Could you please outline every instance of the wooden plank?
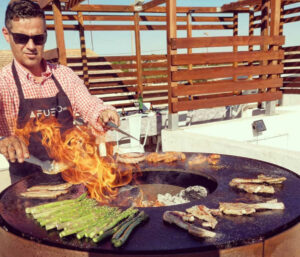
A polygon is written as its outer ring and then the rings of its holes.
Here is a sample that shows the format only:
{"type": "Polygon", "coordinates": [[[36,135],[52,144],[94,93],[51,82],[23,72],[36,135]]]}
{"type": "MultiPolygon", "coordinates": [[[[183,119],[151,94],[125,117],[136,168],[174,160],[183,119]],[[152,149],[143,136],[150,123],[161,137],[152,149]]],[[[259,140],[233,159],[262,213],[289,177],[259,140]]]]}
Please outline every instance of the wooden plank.
{"type": "Polygon", "coordinates": [[[282,73],[283,69],[283,65],[269,65],[265,66],[256,66],[236,67],[238,68],[230,67],[205,68],[199,69],[195,69],[191,71],[183,70],[172,72],[172,81],[180,81],[192,79],[204,79],[225,78],[235,76],[245,76],[265,74],[278,74],[282,73]]]}
{"type": "MultiPolygon", "coordinates": [[[[187,38],[192,38],[192,17],[191,13],[188,13],[186,17],[187,21],[186,20],[187,28],[187,38]]],[[[188,48],[187,51],[187,52],[190,56],[193,52],[192,48],[188,48]]],[[[191,70],[193,69],[193,65],[190,63],[188,63],[188,69],[191,70]]],[[[192,86],[193,82],[192,80],[191,80],[189,82],[192,86]]],[[[172,63],[173,65],[173,61],[172,59],[172,63]]],[[[171,58],[173,57],[172,55],[171,58]]],[[[177,56],[176,54],[175,56],[177,56]]]]}
{"type": "Polygon", "coordinates": [[[67,65],[66,50],[64,36],[63,24],[62,19],[61,8],[60,1],[58,0],[53,0],[52,3],[52,8],[54,16],[54,23],[56,38],[57,47],[59,51],[59,59],[58,59],[60,64],[67,65]]]}
{"type": "Polygon", "coordinates": [[[283,19],[283,20],[285,24],[289,23],[296,22],[300,21],[300,16],[295,16],[297,17],[292,17],[283,19]]]}
{"type": "MultiPolygon", "coordinates": [[[[284,47],[282,48],[286,51],[284,52],[300,51],[300,46],[291,46],[289,47],[284,47]]],[[[289,54],[291,53],[287,53],[285,54],[289,54]]]]}
{"type": "Polygon", "coordinates": [[[130,15],[85,15],[84,18],[87,21],[134,21],[134,17],[131,13],[130,15]]]}
{"type": "Polygon", "coordinates": [[[293,8],[284,10],[283,13],[283,15],[287,15],[291,14],[298,13],[300,12],[300,7],[295,7],[293,8]]]}
{"type": "MultiPolygon", "coordinates": [[[[233,18],[231,17],[206,17],[192,16],[192,21],[195,22],[221,22],[219,23],[227,22],[225,23],[229,24],[227,23],[232,24],[233,20],[233,18]]],[[[178,19],[178,21],[180,21],[180,17],[185,18],[181,16],[179,16],[178,19]]]]}
{"type": "Polygon", "coordinates": [[[134,18],[135,38],[135,52],[136,56],[137,74],[138,92],[138,96],[143,96],[143,92],[142,75],[143,77],[142,71],[142,67],[141,50],[140,33],[139,14],[140,13],[136,12],[134,14],[134,18]]]}
{"type": "Polygon", "coordinates": [[[300,94],[300,89],[282,89],[283,94],[300,94]]]}
{"type": "MultiPolygon", "coordinates": [[[[168,83],[168,106],[169,114],[173,113],[172,103],[173,99],[172,94],[172,88],[177,86],[177,82],[173,82],[172,75],[173,70],[177,71],[176,70],[176,68],[172,67],[172,63],[171,56],[177,54],[176,50],[172,48],[172,39],[176,38],[177,36],[177,27],[176,29],[177,19],[176,0],[168,0],[166,4],[167,18],[167,49],[168,71],[167,79],[168,83]]],[[[172,124],[168,124],[172,127],[174,125],[172,124]]]]}
{"type": "Polygon", "coordinates": [[[146,76],[155,76],[168,75],[168,71],[166,70],[152,70],[148,71],[143,71],[143,75],[146,76]]]}
{"type": "Polygon", "coordinates": [[[201,65],[216,64],[220,64],[236,62],[249,62],[265,60],[282,59],[284,58],[284,50],[278,51],[264,51],[242,52],[226,52],[206,53],[180,54],[172,56],[172,65],[181,65],[196,64],[201,65]]]}
{"type": "Polygon", "coordinates": [[[295,82],[300,82],[300,77],[283,77],[284,82],[288,81],[295,82]]]}
{"type": "Polygon", "coordinates": [[[80,45],[82,60],[82,65],[83,77],[84,83],[87,88],[89,87],[89,81],[88,66],[87,57],[85,40],[84,29],[84,23],[83,16],[81,12],[78,12],[78,21],[79,29],[80,45]]]}
{"type": "Polygon", "coordinates": [[[261,5],[261,0],[241,0],[243,1],[233,2],[229,4],[224,4],[221,8],[222,12],[231,11],[233,11],[239,8],[244,7],[259,5],[261,5]]]}
{"type": "Polygon", "coordinates": [[[152,54],[154,55],[143,55],[142,58],[143,61],[150,60],[167,60],[167,55],[158,55],[152,54]]]}
{"type": "Polygon", "coordinates": [[[300,73],[300,69],[299,68],[297,69],[284,69],[283,75],[284,74],[299,74],[300,73]]]}
{"type": "Polygon", "coordinates": [[[166,2],[166,0],[153,0],[151,1],[146,3],[142,5],[142,12],[144,12],[151,8],[155,7],[159,5],[167,3],[166,2]]]}
{"type": "Polygon", "coordinates": [[[278,91],[276,92],[270,92],[257,94],[247,95],[243,95],[235,96],[237,95],[226,97],[221,97],[217,98],[205,99],[190,101],[183,101],[172,103],[172,108],[174,112],[199,109],[204,108],[210,108],[223,106],[243,104],[246,103],[250,103],[268,101],[277,100],[282,98],[282,92],[278,91]]]}
{"type": "Polygon", "coordinates": [[[134,6],[130,5],[81,5],[71,8],[72,11],[81,12],[122,12],[134,12],[134,6]]]}
{"type": "Polygon", "coordinates": [[[281,87],[283,83],[283,78],[275,78],[271,79],[264,80],[260,79],[248,80],[244,80],[232,81],[234,80],[223,81],[211,82],[195,84],[193,86],[189,85],[180,85],[176,88],[173,89],[173,96],[177,97],[182,96],[200,94],[209,94],[221,92],[228,92],[245,90],[260,89],[272,88],[277,87],[281,87]]]}
{"type": "Polygon", "coordinates": [[[283,88],[296,88],[294,87],[299,88],[300,88],[300,83],[295,83],[291,82],[293,83],[288,82],[290,83],[285,83],[283,84],[283,88]]]}
{"type": "Polygon", "coordinates": [[[259,45],[269,44],[280,45],[284,44],[284,36],[272,36],[274,37],[268,36],[238,36],[236,37],[204,37],[182,38],[175,38],[171,39],[171,45],[172,49],[185,48],[189,48],[210,47],[233,46],[259,45]]]}
{"type": "Polygon", "coordinates": [[[37,1],[39,5],[43,10],[47,5],[51,4],[49,3],[53,1],[51,0],[39,0],[37,1]]]}
{"type": "Polygon", "coordinates": [[[165,62],[157,62],[153,63],[143,63],[142,65],[143,69],[158,68],[164,68],[164,69],[168,67],[167,63],[165,62]]]}

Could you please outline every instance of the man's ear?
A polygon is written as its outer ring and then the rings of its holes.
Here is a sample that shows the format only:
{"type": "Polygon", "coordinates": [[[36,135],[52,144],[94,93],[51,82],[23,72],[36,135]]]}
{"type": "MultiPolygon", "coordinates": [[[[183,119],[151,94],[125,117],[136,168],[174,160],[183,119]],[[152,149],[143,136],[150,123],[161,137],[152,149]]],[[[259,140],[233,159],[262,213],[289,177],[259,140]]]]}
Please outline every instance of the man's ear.
{"type": "Polygon", "coordinates": [[[6,27],[3,27],[2,30],[2,32],[6,41],[9,43],[10,43],[10,40],[9,33],[6,27]]]}

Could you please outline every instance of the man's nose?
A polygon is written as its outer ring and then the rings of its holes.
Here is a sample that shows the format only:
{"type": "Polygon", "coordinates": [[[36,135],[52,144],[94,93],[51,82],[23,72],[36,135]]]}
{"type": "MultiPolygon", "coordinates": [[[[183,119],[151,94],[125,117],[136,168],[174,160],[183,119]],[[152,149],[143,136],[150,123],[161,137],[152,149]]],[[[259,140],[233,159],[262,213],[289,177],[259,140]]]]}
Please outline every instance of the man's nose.
{"type": "Polygon", "coordinates": [[[30,38],[27,43],[26,46],[27,48],[31,49],[35,49],[36,47],[36,46],[32,38],[30,38]]]}

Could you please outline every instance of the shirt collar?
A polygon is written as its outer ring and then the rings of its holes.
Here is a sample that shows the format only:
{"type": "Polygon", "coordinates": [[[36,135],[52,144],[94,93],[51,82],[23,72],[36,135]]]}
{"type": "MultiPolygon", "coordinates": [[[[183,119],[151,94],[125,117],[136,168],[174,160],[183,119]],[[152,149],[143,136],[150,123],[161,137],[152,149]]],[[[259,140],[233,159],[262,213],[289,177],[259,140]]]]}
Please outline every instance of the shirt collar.
{"type": "MultiPolygon", "coordinates": [[[[25,77],[29,80],[35,81],[34,80],[34,76],[28,71],[24,68],[22,64],[20,64],[15,58],[14,60],[16,67],[17,70],[20,75],[25,77]]],[[[50,67],[49,63],[44,59],[42,59],[42,66],[43,64],[46,68],[45,72],[42,73],[43,81],[51,77],[52,75],[52,69],[50,67]]]]}

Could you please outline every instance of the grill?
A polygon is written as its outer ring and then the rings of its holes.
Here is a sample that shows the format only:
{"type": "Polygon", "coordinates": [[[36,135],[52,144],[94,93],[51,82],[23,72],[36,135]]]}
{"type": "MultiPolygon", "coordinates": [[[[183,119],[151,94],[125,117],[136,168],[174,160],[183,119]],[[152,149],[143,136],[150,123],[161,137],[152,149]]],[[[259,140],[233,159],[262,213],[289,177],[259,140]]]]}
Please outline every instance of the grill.
{"type": "MultiPolygon", "coordinates": [[[[18,195],[31,186],[39,184],[53,184],[63,182],[59,175],[51,176],[40,174],[30,176],[11,186],[0,194],[0,211],[1,217],[0,240],[5,243],[0,244],[0,257],[28,256],[32,257],[39,256],[100,256],[121,255],[125,256],[162,255],[176,254],[176,256],[197,255],[207,253],[216,253],[230,249],[237,249],[241,246],[254,246],[263,242],[276,235],[280,234],[299,223],[300,205],[300,189],[299,176],[292,172],[276,165],[256,160],[235,156],[221,155],[219,163],[215,166],[206,163],[189,167],[188,162],[197,153],[186,153],[187,158],[185,162],[180,162],[168,164],[151,164],[144,162],[139,165],[142,175],[138,176],[139,182],[148,187],[155,194],[160,192],[161,188],[168,192],[168,188],[177,190],[192,185],[201,185],[207,188],[209,192],[207,197],[184,204],[162,207],[154,207],[142,208],[150,217],[148,222],[134,231],[125,245],[120,249],[113,248],[109,240],[96,244],[88,240],[77,240],[73,235],[63,239],[59,238],[57,231],[48,232],[42,228],[31,218],[25,215],[24,208],[30,206],[48,202],[44,200],[23,199],[18,195]],[[218,234],[215,238],[207,239],[196,238],[175,226],[166,224],[162,221],[162,216],[165,210],[176,210],[183,211],[187,208],[197,204],[203,204],[210,208],[218,208],[220,202],[256,202],[265,201],[276,198],[285,204],[285,209],[259,212],[248,216],[237,217],[233,216],[225,216],[218,218],[219,222],[214,231],[218,234]],[[253,178],[260,174],[271,176],[283,176],[287,178],[283,185],[276,188],[276,192],[273,196],[261,195],[255,195],[241,192],[229,187],[230,180],[236,177],[253,178]]],[[[75,185],[68,194],[55,200],[75,198],[86,190],[81,185],[75,185]]]]}

